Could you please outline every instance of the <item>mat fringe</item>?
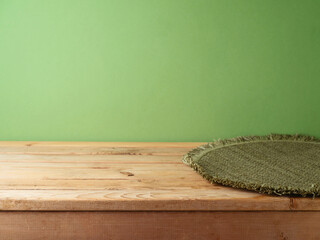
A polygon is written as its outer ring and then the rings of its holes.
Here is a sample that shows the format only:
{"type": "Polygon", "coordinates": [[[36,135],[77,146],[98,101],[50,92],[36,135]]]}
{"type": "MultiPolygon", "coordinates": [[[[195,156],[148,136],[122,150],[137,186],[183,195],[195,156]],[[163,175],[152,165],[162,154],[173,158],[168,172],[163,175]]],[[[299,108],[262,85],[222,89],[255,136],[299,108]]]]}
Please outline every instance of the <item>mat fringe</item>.
{"type": "Polygon", "coordinates": [[[187,165],[191,167],[207,180],[211,183],[218,183],[226,186],[230,186],[235,188],[244,189],[255,191],[260,193],[275,194],[280,196],[283,195],[288,195],[301,196],[306,197],[311,196],[314,198],[320,195],[320,186],[315,184],[311,185],[310,189],[293,189],[289,187],[285,188],[280,186],[278,187],[264,185],[250,184],[246,184],[208,175],[202,167],[196,163],[202,156],[213,149],[220,148],[220,147],[246,143],[250,142],[271,141],[294,141],[309,142],[320,143],[320,139],[310,136],[298,134],[293,135],[287,134],[271,134],[266,136],[241,136],[229,139],[219,139],[207,144],[198,147],[193,149],[183,156],[182,161],[187,165]]]}

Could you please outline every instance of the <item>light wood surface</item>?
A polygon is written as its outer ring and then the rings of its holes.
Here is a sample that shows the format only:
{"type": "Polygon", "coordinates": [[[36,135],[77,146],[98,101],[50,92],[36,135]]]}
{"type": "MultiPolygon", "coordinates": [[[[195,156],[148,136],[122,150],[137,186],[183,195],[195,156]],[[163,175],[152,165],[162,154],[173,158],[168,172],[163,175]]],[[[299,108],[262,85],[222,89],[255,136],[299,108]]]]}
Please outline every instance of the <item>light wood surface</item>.
{"type": "Polygon", "coordinates": [[[319,226],[320,218],[320,212],[263,212],[258,212],[0,212],[0,240],[44,240],[42,239],[50,240],[101,240],[105,239],[120,240],[193,240],[301,240],[316,240],[320,239],[320,230],[319,226]]]}
{"type": "Polygon", "coordinates": [[[31,211],[269,211],[320,210],[320,203],[318,198],[314,199],[293,198],[264,195],[247,191],[233,189],[219,185],[209,183],[190,168],[182,163],[181,159],[184,154],[193,148],[204,143],[139,143],[83,142],[0,142],[0,210],[31,211]]]}

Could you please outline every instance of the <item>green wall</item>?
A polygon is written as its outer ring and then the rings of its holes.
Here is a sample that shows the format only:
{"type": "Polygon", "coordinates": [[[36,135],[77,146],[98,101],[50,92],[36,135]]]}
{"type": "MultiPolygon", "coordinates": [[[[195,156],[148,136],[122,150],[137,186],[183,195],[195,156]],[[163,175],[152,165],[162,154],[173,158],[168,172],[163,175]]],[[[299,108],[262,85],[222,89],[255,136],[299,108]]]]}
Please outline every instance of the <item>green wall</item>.
{"type": "Polygon", "coordinates": [[[209,141],[213,139],[246,135],[276,133],[300,133],[320,136],[320,102],[320,1],[312,0],[124,0],[0,0],[0,140],[129,141],[209,141]]]}

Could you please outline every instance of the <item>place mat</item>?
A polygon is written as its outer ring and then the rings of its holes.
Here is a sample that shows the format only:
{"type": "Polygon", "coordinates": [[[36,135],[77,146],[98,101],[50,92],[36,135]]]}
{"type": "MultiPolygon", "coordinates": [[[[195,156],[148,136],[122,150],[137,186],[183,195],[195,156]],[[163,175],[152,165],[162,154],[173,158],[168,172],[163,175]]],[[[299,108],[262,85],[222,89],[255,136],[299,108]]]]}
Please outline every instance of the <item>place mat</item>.
{"type": "Polygon", "coordinates": [[[187,153],[183,158],[183,162],[193,168],[205,178],[212,183],[218,183],[236,188],[251,190],[261,193],[284,195],[291,195],[307,197],[315,197],[320,195],[320,140],[310,136],[298,135],[271,134],[267,136],[259,136],[239,137],[231,139],[222,140],[218,140],[196,148],[187,153]]]}

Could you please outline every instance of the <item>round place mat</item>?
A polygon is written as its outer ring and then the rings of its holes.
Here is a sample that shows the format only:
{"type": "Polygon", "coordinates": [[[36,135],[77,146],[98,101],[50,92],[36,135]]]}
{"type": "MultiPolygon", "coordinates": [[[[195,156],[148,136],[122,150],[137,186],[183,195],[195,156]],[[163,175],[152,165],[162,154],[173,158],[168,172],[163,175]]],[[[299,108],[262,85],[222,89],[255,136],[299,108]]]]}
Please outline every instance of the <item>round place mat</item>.
{"type": "Polygon", "coordinates": [[[273,134],[268,136],[239,137],[232,139],[224,140],[220,140],[204,145],[192,150],[183,157],[183,162],[193,168],[209,181],[237,188],[245,189],[268,194],[310,196],[314,197],[320,195],[320,140],[312,137],[300,135],[287,135],[273,134]]]}

